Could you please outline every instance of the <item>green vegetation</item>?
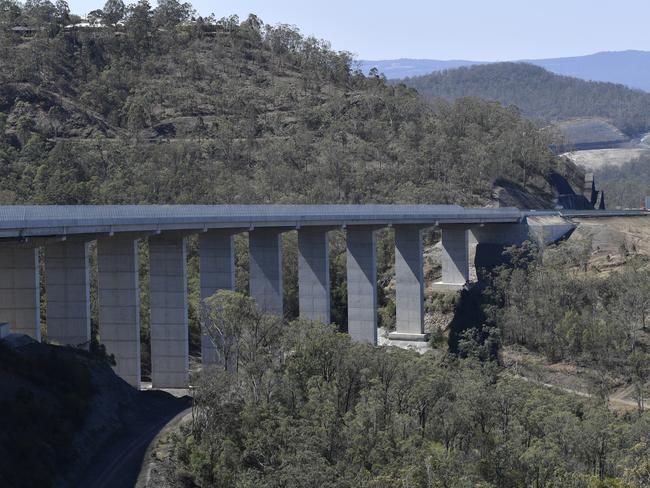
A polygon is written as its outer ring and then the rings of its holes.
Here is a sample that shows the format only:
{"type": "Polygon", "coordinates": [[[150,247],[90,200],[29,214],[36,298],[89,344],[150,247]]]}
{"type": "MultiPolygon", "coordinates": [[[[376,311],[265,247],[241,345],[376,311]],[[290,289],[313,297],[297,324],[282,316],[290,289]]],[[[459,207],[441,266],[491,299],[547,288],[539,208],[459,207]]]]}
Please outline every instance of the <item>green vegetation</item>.
{"type": "MultiPolygon", "coordinates": [[[[2,203],[65,203],[386,202],[448,202],[477,204],[487,202],[495,178],[509,179],[526,186],[526,170],[542,177],[537,183],[548,190],[543,178],[558,163],[547,151],[547,140],[515,111],[477,100],[462,100],[432,110],[413,90],[350,71],[351,55],[330,50],[326,42],[304,37],[287,25],[269,26],[253,15],[241,23],[236,17],[190,21],[191,7],[172,0],[153,10],[145,0],[126,8],[118,25],[93,29],[70,28],[70,16],[46,2],[31,2],[22,8],[6,0],[0,3],[0,174],[2,203]],[[27,38],[5,30],[16,24],[48,27],[27,38]]],[[[102,14],[111,26],[122,10],[110,6],[102,14]]]]}
{"type": "Polygon", "coordinates": [[[606,401],[612,385],[608,381],[615,376],[626,378],[634,386],[639,410],[644,408],[646,384],[650,378],[650,337],[648,333],[648,315],[650,311],[650,271],[647,257],[635,254],[633,249],[621,249],[627,258],[627,263],[611,273],[602,274],[590,268],[591,242],[587,241],[578,244],[570,242],[542,250],[532,246],[510,250],[512,263],[497,270],[489,289],[487,305],[489,324],[497,326],[504,344],[519,344],[543,354],[551,361],[569,361],[599,371],[596,394],[606,401]]]}
{"type": "Polygon", "coordinates": [[[506,105],[516,105],[526,116],[545,122],[552,122],[577,117],[601,117],[611,120],[613,124],[628,135],[633,136],[650,130],[650,94],[611,83],[591,82],[554,74],[534,65],[523,63],[495,63],[461,68],[403,80],[405,84],[416,89],[425,96],[431,98],[441,97],[448,100],[469,96],[498,101],[506,105]]]}
{"type": "Polygon", "coordinates": [[[643,487],[649,482],[650,414],[621,416],[611,413],[602,402],[558,393],[509,376],[492,361],[481,363],[473,358],[461,359],[445,354],[424,354],[393,348],[376,348],[351,342],[347,335],[339,334],[327,326],[302,321],[289,324],[261,312],[249,298],[232,292],[219,292],[208,301],[207,320],[222,352],[227,352],[229,372],[222,367],[208,370],[198,377],[193,418],[174,439],[172,459],[177,479],[186,486],[279,487],[479,487],[643,487]]]}
{"type": "Polygon", "coordinates": [[[638,208],[645,203],[645,196],[650,196],[650,155],[641,154],[639,158],[621,165],[612,165],[596,168],[594,174],[600,187],[604,190],[607,203],[611,208],[619,207],[624,208],[638,208]]]}

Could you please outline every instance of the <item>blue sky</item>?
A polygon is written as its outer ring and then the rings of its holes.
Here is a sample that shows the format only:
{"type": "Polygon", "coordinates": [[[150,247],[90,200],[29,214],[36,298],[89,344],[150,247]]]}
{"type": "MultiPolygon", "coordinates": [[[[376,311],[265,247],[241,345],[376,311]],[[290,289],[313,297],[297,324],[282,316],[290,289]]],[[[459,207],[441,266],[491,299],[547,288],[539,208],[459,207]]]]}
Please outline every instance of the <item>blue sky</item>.
{"type": "MultiPolygon", "coordinates": [[[[503,60],[581,55],[600,51],[633,49],[650,50],[650,37],[647,33],[650,16],[650,3],[646,0],[508,0],[411,0],[386,1],[382,0],[323,0],[316,2],[304,0],[193,0],[192,4],[201,15],[213,13],[219,18],[233,13],[245,18],[250,12],[256,13],[266,24],[285,23],[298,26],[303,33],[329,40],[335,49],[350,51],[362,59],[384,59],[404,57],[440,59],[503,60]]],[[[104,0],[68,0],[73,13],[84,13],[104,5],[104,0]]]]}

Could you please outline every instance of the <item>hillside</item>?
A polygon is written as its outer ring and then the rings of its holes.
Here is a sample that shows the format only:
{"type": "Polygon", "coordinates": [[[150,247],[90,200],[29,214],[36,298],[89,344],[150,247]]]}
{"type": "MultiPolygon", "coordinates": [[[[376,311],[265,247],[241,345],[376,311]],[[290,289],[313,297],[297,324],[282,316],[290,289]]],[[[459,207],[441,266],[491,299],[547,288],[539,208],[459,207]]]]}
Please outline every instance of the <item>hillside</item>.
{"type": "Polygon", "coordinates": [[[611,161],[607,164],[593,168],[595,176],[606,193],[608,201],[612,208],[638,208],[644,205],[646,197],[650,195],[650,153],[646,150],[640,150],[637,154],[630,154],[630,160],[618,165],[611,161]]]}
{"type": "MultiPolygon", "coordinates": [[[[639,259],[609,278],[572,265],[585,263],[589,248],[569,243],[528,256],[530,267],[503,268],[495,275],[495,288],[484,293],[489,305],[504,298],[500,308],[482,307],[483,321],[494,314],[502,334],[491,328],[466,330],[457,342],[459,356],[448,354],[445,340],[428,353],[356,343],[325,325],[301,321],[289,323],[240,317],[241,338],[263,336],[269,340],[248,340],[247,354],[240,354],[231,373],[218,368],[204,371],[195,382],[193,417],[156,443],[149,458],[151,476],[140,487],[202,486],[291,487],[478,487],[648,487],[648,412],[644,412],[645,386],[649,374],[645,332],[640,330],[648,302],[629,301],[630,292],[650,287],[650,273],[639,259]]],[[[466,322],[478,317],[461,309],[469,296],[480,294],[479,285],[460,295],[455,316],[466,322]]],[[[225,303],[242,299],[227,292],[217,298],[225,303]]]]}
{"type": "Polygon", "coordinates": [[[115,460],[103,458],[102,453],[121,447],[120,453],[133,448],[132,441],[159,423],[163,423],[188,406],[187,398],[178,399],[164,392],[138,392],[115,375],[104,355],[79,350],[37,343],[25,336],[11,335],[0,341],[0,405],[3,413],[0,419],[0,486],[8,488],[23,488],[59,486],[96,486],[94,476],[85,470],[90,466],[99,472],[115,460]],[[80,483],[81,478],[90,483],[80,483]]]}
{"type": "Polygon", "coordinates": [[[332,51],[326,42],[304,37],[290,26],[266,26],[255,15],[241,22],[236,17],[190,21],[188,11],[170,13],[138,4],[118,27],[74,28],[69,17],[54,11],[45,21],[28,8],[4,26],[19,22],[47,23],[48,28],[29,37],[12,35],[3,28],[0,38],[0,157],[0,202],[80,203],[375,202],[450,202],[479,205],[492,203],[492,182],[504,178],[549,199],[553,193],[544,178],[550,169],[563,170],[547,149],[548,139],[515,112],[481,100],[463,100],[433,109],[412,90],[352,71],[348,53],[332,51]]]}
{"type": "Polygon", "coordinates": [[[603,117],[629,136],[637,135],[650,129],[650,94],[630,89],[623,86],[610,83],[590,82],[554,74],[539,67],[524,63],[497,63],[492,64],[460,68],[404,80],[407,86],[414,88],[429,98],[438,97],[450,100],[460,97],[471,96],[497,101],[506,105],[516,105],[525,116],[546,122],[552,122],[578,117],[603,117]]]}
{"type": "MultiPolygon", "coordinates": [[[[621,84],[646,91],[650,91],[650,52],[634,50],[602,52],[589,55],[556,58],[518,60],[538,66],[557,74],[574,77],[589,81],[597,81],[621,84]]],[[[403,58],[388,60],[359,60],[359,66],[366,74],[375,67],[389,79],[397,79],[425,75],[437,71],[487,63],[483,62],[464,60],[450,60],[414,59],[403,58]]]]}

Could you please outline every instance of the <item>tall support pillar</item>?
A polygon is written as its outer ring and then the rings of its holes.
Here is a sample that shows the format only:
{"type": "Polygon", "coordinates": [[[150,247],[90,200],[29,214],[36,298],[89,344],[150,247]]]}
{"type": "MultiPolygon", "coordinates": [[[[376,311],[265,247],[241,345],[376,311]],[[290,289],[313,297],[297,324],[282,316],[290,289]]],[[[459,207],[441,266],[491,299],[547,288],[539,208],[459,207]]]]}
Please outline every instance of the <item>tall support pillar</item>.
{"type": "Polygon", "coordinates": [[[249,232],[250,266],[250,294],[261,308],[266,311],[283,317],[283,288],[281,235],[284,230],[273,228],[259,228],[249,232]]]}
{"type": "Polygon", "coordinates": [[[114,369],[117,375],[133,386],[139,389],[141,378],[140,355],[140,309],[139,264],[137,240],[127,237],[114,237],[99,240],[97,246],[99,330],[101,343],[105,345],[107,353],[114,355],[116,362],[114,369]]]}
{"type": "Polygon", "coordinates": [[[330,284],[329,265],[328,228],[308,227],[299,229],[298,234],[299,259],[298,266],[299,298],[299,306],[300,316],[304,318],[330,324],[330,284]]]}
{"type": "Polygon", "coordinates": [[[46,245],[45,251],[46,295],[46,319],[48,340],[64,345],[82,345],[87,348],[90,341],[90,304],[88,243],[79,241],[65,241],[46,245]]]}
{"type": "Polygon", "coordinates": [[[189,355],[188,344],[188,319],[186,241],[184,237],[173,234],[167,235],[163,234],[149,239],[150,276],[150,308],[152,387],[157,388],[186,388],[188,384],[189,355]]]}
{"type": "Polygon", "coordinates": [[[9,245],[0,248],[0,323],[5,322],[10,323],[12,333],[26,334],[40,342],[40,273],[38,249],[9,245]]]}
{"type": "Polygon", "coordinates": [[[375,228],[370,226],[347,226],[347,283],[348,305],[348,332],[353,340],[373,344],[377,344],[377,312],[376,253],[375,228]]]}
{"type": "MultiPolygon", "coordinates": [[[[217,290],[235,290],[235,259],[233,231],[225,229],[214,229],[200,235],[199,240],[200,266],[200,287],[202,300],[213,295],[217,290]]],[[[203,329],[201,339],[202,364],[212,364],[218,362],[217,350],[211,337],[203,329]]]]}
{"type": "Polygon", "coordinates": [[[469,235],[468,226],[463,224],[447,224],[441,225],[442,235],[442,253],[441,257],[442,273],[442,278],[441,282],[436,283],[437,287],[451,290],[464,288],[469,280],[469,235]]]}
{"type": "Polygon", "coordinates": [[[422,226],[414,225],[395,225],[395,266],[396,288],[396,331],[389,334],[389,339],[401,340],[426,341],[424,330],[424,287],[423,264],[422,226]]]}

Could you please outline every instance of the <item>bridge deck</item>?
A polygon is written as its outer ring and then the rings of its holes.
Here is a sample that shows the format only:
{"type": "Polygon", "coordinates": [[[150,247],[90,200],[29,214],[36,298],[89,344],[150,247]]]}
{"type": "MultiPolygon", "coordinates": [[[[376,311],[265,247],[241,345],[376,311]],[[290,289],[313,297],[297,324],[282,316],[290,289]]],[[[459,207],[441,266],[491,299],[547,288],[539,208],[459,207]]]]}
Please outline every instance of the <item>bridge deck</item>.
{"type": "Polygon", "coordinates": [[[444,224],[516,223],[528,216],[556,215],[565,217],[598,218],[618,216],[645,216],[650,215],[646,210],[585,211],[557,210],[521,210],[514,208],[466,208],[455,205],[397,205],[98,205],[75,205],[67,206],[45,205],[0,206],[0,238],[11,239],[29,237],[63,236],[85,234],[109,234],[125,232],[199,231],[214,228],[236,228],[249,229],[259,227],[342,226],[351,225],[444,224]]]}
{"type": "Polygon", "coordinates": [[[196,230],[219,228],[288,227],[313,226],[373,225],[458,223],[482,223],[519,222],[524,215],[517,208],[465,208],[454,205],[137,205],[95,206],[45,206],[0,206],[0,237],[9,238],[19,237],[151,231],[196,230]]]}

